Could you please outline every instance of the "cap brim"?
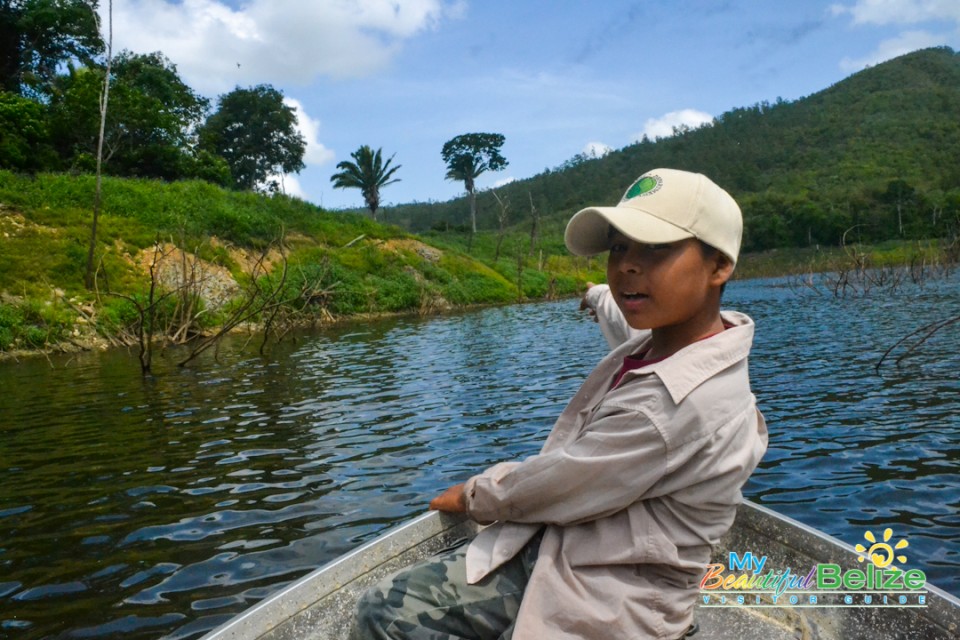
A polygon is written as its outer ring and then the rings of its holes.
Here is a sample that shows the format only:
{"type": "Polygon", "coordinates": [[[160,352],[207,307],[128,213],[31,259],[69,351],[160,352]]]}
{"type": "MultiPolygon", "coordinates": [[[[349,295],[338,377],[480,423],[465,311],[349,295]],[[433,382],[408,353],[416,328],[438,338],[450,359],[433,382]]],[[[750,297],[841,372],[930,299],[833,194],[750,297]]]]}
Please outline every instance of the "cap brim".
{"type": "Polygon", "coordinates": [[[608,250],[610,246],[609,227],[612,226],[625,235],[635,241],[647,244],[671,243],[693,237],[693,234],[642,210],[622,207],[592,207],[581,210],[571,218],[566,228],[564,239],[567,247],[574,255],[587,256],[595,255],[608,250]]]}

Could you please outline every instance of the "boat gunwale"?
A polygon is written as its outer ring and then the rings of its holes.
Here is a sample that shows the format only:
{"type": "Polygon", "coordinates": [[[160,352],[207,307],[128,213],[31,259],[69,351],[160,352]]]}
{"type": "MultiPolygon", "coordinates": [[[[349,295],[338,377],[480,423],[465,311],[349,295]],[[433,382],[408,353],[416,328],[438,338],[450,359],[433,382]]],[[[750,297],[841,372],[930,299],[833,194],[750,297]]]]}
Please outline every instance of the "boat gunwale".
{"type": "Polygon", "coordinates": [[[430,540],[449,538],[464,539],[479,527],[466,517],[430,511],[390,528],[373,539],[311,571],[233,617],[203,636],[201,640],[249,639],[264,637],[323,600],[333,595],[344,586],[388,563],[423,546],[430,540]],[[376,558],[375,562],[368,561],[371,554],[376,558]]]}
{"type": "MultiPolygon", "coordinates": [[[[431,555],[455,538],[459,539],[476,532],[479,526],[462,516],[431,511],[396,526],[357,548],[332,560],[279,590],[203,636],[200,640],[250,640],[256,638],[303,637],[312,622],[304,621],[296,632],[284,632],[299,616],[318,615],[316,610],[324,608],[322,601],[334,598],[347,585],[354,587],[366,577],[371,584],[378,570],[418,551],[424,557],[431,555]]],[[[718,548],[731,550],[730,542],[752,530],[788,550],[792,554],[827,562],[850,565],[858,553],[853,547],[824,532],[756,503],[744,500],[737,512],[736,523],[718,548]]],[[[931,584],[923,587],[929,597],[927,607],[907,609],[911,614],[939,628],[955,632],[960,624],[960,599],[931,584]]],[[[770,609],[787,608],[774,605],[770,609]]]]}

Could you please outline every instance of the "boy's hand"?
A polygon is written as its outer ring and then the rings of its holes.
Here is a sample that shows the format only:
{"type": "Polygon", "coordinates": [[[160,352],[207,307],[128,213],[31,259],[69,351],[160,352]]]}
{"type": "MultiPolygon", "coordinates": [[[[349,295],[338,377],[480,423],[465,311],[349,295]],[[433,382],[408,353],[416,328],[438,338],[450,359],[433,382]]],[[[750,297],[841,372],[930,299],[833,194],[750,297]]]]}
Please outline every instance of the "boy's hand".
{"type": "Polygon", "coordinates": [[[586,298],[586,294],[595,284],[591,282],[586,282],[586,290],[581,300],[580,305],[580,310],[586,310],[591,307],[587,304],[586,298]]]}
{"type": "Polygon", "coordinates": [[[465,484],[462,483],[449,488],[439,496],[430,501],[429,509],[453,513],[466,513],[465,484]]]}
{"type": "MultiPolygon", "coordinates": [[[[596,314],[596,310],[589,305],[587,301],[586,292],[585,292],[581,299],[579,307],[581,311],[587,310],[589,314],[595,322],[599,322],[596,314]]],[[[591,282],[586,282],[586,291],[588,292],[595,284],[591,282]]]]}

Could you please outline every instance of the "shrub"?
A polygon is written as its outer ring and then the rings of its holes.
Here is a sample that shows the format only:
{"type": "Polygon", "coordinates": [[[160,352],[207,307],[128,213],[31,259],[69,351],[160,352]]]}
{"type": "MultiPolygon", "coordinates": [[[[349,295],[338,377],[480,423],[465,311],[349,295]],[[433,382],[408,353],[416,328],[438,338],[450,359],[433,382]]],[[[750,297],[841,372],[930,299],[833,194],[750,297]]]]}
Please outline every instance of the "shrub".
{"type": "Polygon", "coordinates": [[[373,290],[377,292],[375,300],[376,310],[383,312],[396,312],[412,310],[419,307],[421,295],[421,288],[416,279],[406,272],[402,271],[385,277],[371,277],[371,283],[373,290]]]}
{"type": "Polygon", "coordinates": [[[14,344],[17,336],[22,329],[23,321],[23,315],[18,307],[8,304],[0,303],[0,350],[9,350],[14,344]]]}
{"type": "Polygon", "coordinates": [[[15,305],[0,303],[0,350],[7,350],[17,346],[37,348],[62,341],[73,326],[74,317],[72,311],[66,306],[54,301],[42,302],[34,300],[26,300],[15,305]]]}

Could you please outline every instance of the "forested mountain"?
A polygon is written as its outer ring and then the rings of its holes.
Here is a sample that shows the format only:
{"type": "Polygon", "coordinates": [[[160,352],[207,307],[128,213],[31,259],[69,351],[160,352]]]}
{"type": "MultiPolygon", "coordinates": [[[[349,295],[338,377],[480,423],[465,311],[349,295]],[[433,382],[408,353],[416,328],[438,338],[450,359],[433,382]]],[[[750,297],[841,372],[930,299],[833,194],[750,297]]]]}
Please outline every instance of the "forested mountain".
{"type": "MultiPolygon", "coordinates": [[[[805,98],[737,108],[716,117],[712,124],[654,141],[645,140],[598,158],[576,157],[560,167],[497,189],[498,194],[512,203],[508,225],[529,226],[531,200],[549,228],[556,228],[577,209],[589,204],[616,203],[631,180],[647,169],[663,166],[703,172],[730,191],[741,204],[746,222],[744,248],[748,251],[774,247],[840,243],[845,230],[852,229],[850,237],[865,241],[942,236],[955,231],[960,213],[960,55],[945,47],[918,51],[861,71],[829,88],[805,98]]],[[[463,198],[441,203],[401,205],[386,210],[385,220],[415,231],[460,227],[466,221],[468,206],[463,198]]],[[[497,228],[497,202],[491,193],[479,196],[479,228],[497,228]]]]}

